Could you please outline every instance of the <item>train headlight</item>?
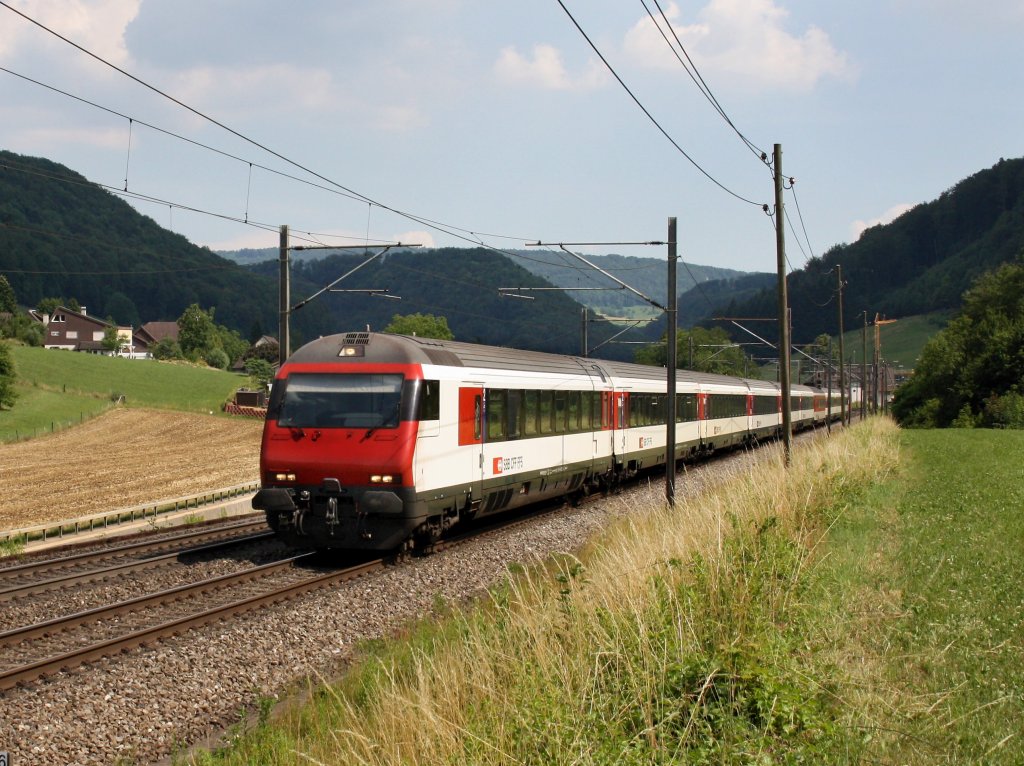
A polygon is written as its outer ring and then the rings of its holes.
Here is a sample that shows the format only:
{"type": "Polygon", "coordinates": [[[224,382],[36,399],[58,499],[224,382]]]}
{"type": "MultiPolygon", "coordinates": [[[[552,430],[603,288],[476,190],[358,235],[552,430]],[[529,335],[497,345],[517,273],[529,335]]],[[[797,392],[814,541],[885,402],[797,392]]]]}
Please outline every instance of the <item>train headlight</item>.
{"type": "Polygon", "coordinates": [[[271,480],[278,482],[294,482],[298,479],[294,472],[277,472],[272,474],[271,475],[271,480]]]}
{"type": "Polygon", "coordinates": [[[391,474],[370,475],[370,482],[373,484],[389,484],[398,483],[401,475],[391,474]]]}

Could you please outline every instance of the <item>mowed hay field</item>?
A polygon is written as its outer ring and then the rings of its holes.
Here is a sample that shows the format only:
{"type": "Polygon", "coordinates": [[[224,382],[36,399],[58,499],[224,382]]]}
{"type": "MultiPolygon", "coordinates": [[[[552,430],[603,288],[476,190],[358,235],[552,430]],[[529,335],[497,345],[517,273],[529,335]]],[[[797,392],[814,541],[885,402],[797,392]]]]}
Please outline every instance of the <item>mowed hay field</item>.
{"type": "Polygon", "coordinates": [[[262,421],[248,418],[233,418],[158,410],[116,408],[81,425],[47,436],[19,443],[0,444],[0,530],[24,527],[45,522],[69,519],[163,499],[170,499],[257,480],[262,421]]]}

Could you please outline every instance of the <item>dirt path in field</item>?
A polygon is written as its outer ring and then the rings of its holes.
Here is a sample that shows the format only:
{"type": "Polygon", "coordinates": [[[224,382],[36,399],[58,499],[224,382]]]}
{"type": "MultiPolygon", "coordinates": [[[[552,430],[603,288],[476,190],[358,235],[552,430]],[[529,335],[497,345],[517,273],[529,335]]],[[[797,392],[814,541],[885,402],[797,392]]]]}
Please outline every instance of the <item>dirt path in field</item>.
{"type": "Polygon", "coordinates": [[[72,518],[158,500],[179,497],[257,480],[259,447],[262,422],[256,419],[215,417],[167,411],[117,408],[84,424],[53,435],[24,442],[0,445],[0,530],[29,526],[39,523],[72,518]]]}

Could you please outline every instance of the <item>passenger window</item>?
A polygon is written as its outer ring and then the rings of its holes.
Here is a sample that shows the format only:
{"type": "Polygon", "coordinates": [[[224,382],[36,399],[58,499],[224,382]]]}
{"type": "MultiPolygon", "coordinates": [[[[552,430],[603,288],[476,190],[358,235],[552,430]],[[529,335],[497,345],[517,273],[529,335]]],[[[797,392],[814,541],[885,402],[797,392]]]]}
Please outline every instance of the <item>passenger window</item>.
{"type": "Polygon", "coordinates": [[[421,421],[432,420],[439,420],[440,416],[439,380],[424,380],[421,384],[420,391],[419,406],[417,415],[417,419],[421,421]]]}
{"type": "Polygon", "coordinates": [[[539,401],[538,392],[533,390],[528,390],[523,392],[523,435],[529,437],[537,435],[538,431],[539,401]]]}
{"type": "Polygon", "coordinates": [[[487,439],[491,442],[504,440],[505,434],[506,400],[506,392],[502,390],[487,390],[486,407],[487,439]]]}
{"type": "Polygon", "coordinates": [[[565,392],[555,392],[554,397],[554,408],[553,413],[554,417],[553,428],[553,433],[566,433],[567,396],[565,392]]]}
{"type": "Polygon", "coordinates": [[[514,390],[507,391],[507,429],[506,434],[508,439],[517,439],[521,437],[522,403],[522,391],[514,390]]]}
{"type": "Polygon", "coordinates": [[[573,433],[580,431],[581,392],[569,392],[567,395],[567,416],[568,414],[567,433],[573,433]]]}
{"type": "Polygon", "coordinates": [[[539,392],[539,430],[542,435],[552,434],[552,426],[554,405],[553,404],[553,392],[547,391],[539,392]]]}

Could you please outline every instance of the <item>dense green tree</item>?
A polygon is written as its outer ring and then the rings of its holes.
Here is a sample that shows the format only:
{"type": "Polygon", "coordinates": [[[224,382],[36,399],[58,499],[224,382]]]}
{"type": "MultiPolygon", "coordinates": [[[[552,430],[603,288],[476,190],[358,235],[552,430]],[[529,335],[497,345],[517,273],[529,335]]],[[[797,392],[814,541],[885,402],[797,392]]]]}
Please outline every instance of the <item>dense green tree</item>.
{"type": "Polygon", "coordinates": [[[75,312],[82,312],[82,307],[78,300],[73,297],[70,298],[52,297],[41,298],[36,305],[36,310],[44,314],[52,316],[58,308],[62,307],[75,312]]]}
{"type": "Polygon", "coordinates": [[[10,409],[17,400],[18,395],[14,387],[16,379],[16,373],[13,358],[10,352],[9,344],[0,341],[0,409],[6,408],[10,409]]]}
{"type": "Polygon", "coordinates": [[[0,273],[0,338],[14,338],[32,346],[42,345],[43,335],[43,329],[41,325],[19,310],[15,293],[5,276],[0,273]]]}
{"type": "Polygon", "coordinates": [[[118,323],[124,326],[139,327],[141,323],[138,311],[134,302],[123,293],[119,291],[114,291],[109,297],[104,306],[104,311],[109,315],[118,323]]]}
{"type": "MultiPolygon", "coordinates": [[[[747,374],[749,365],[742,348],[731,339],[726,331],[720,328],[710,328],[695,327],[688,330],[678,330],[677,335],[677,368],[706,372],[741,376],[747,374]]],[[[659,366],[665,366],[667,362],[666,335],[663,335],[660,343],[642,348],[636,352],[635,359],[638,363],[659,366]]]]}
{"type": "Polygon", "coordinates": [[[280,359],[280,347],[276,340],[258,345],[251,345],[245,352],[242,357],[243,361],[247,361],[251,359],[262,359],[273,365],[278,363],[280,359]]]}
{"type": "Polygon", "coordinates": [[[257,318],[252,323],[249,329],[248,336],[249,343],[252,344],[259,340],[264,334],[263,323],[257,318]]]}
{"type": "Polygon", "coordinates": [[[116,325],[111,325],[105,329],[103,338],[101,344],[104,349],[111,352],[118,352],[122,346],[123,342],[120,336],[116,325]]]}
{"type": "Polygon", "coordinates": [[[0,312],[4,312],[12,314],[18,313],[18,307],[15,292],[4,274],[0,274],[0,312]]]}
{"type": "Polygon", "coordinates": [[[204,358],[207,365],[216,369],[224,370],[229,366],[230,362],[228,356],[222,348],[214,348],[207,352],[204,358]]]}
{"type": "Polygon", "coordinates": [[[242,337],[238,331],[229,328],[222,325],[217,325],[217,342],[229,360],[228,365],[232,364],[237,361],[243,358],[249,347],[249,343],[242,337]]]}
{"type": "Polygon", "coordinates": [[[449,327],[445,317],[429,314],[416,313],[405,315],[394,314],[389,325],[384,328],[383,332],[444,340],[451,340],[455,338],[449,327]]]}
{"type": "MultiPolygon", "coordinates": [[[[793,324],[800,336],[836,331],[836,311],[821,308],[836,291],[836,265],[842,265],[844,282],[844,321],[847,328],[855,326],[856,316],[863,309],[893,317],[958,309],[963,294],[982,273],[1014,260],[1024,247],[1024,159],[1004,160],[961,181],[932,201],[919,204],[889,224],[869,228],[853,243],[837,245],[788,276],[787,285],[793,324]]],[[[753,298],[738,302],[728,316],[767,317],[777,315],[777,288],[772,285],[753,298]]],[[[774,325],[761,326],[765,338],[775,342],[777,330],[774,325]]],[[[712,299],[717,307],[713,315],[723,315],[725,302],[712,299]]]]}
{"type": "MultiPolygon", "coordinates": [[[[219,306],[217,321],[244,333],[258,317],[266,327],[277,323],[277,276],[262,277],[189,242],[185,237],[162,228],[154,219],[139,214],[125,201],[95,185],[68,168],[46,160],[0,151],[3,166],[24,171],[0,173],[0,206],[6,227],[0,229],[0,271],[6,274],[20,301],[30,307],[46,296],[75,296],[96,315],[112,314],[121,324],[138,324],[123,301],[110,302],[118,292],[133,303],[142,322],[175,319],[190,303],[219,306]],[[52,236],[40,237],[32,232],[31,226],[43,226],[52,236]],[[69,247],[67,236],[74,236],[74,245],[69,247]]],[[[319,318],[314,315],[296,317],[297,330],[319,318]]],[[[77,310],[72,301],[61,300],[69,309],[77,310]]]]}
{"type": "Polygon", "coordinates": [[[183,359],[184,357],[179,343],[173,339],[168,337],[160,340],[150,349],[150,353],[154,359],[161,360],[183,359]]]}
{"type": "Polygon", "coordinates": [[[254,357],[249,359],[245,362],[245,370],[250,379],[253,388],[263,388],[274,379],[275,371],[274,366],[266,360],[254,357]]]}
{"type": "Polygon", "coordinates": [[[1018,413],[1024,389],[1024,260],[1017,260],[982,276],[964,296],[962,309],[946,328],[931,339],[923,349],[912,378],[895,392],[892,412],[902,424],[914,427],[940,427],[972,425],[1022,427],[1018,413]]]}
{"type": "Polygon", "coordinates": [[[40,300],[36,306],[36,310],[42,314],[52,316],[58,307],[64,305],[64,299],[55,297],[47,297],[40,300]]]}
{"type": "Polygon", "coordinates": [[[214,311],[213,307],[208,311],[203,310],[196,302],[187,307],[177,321],[179,332],[178,342],[185,357],[195,360],[202,358],[211,350],[218,345],[218,333],[213,319],[214,311]]]}

